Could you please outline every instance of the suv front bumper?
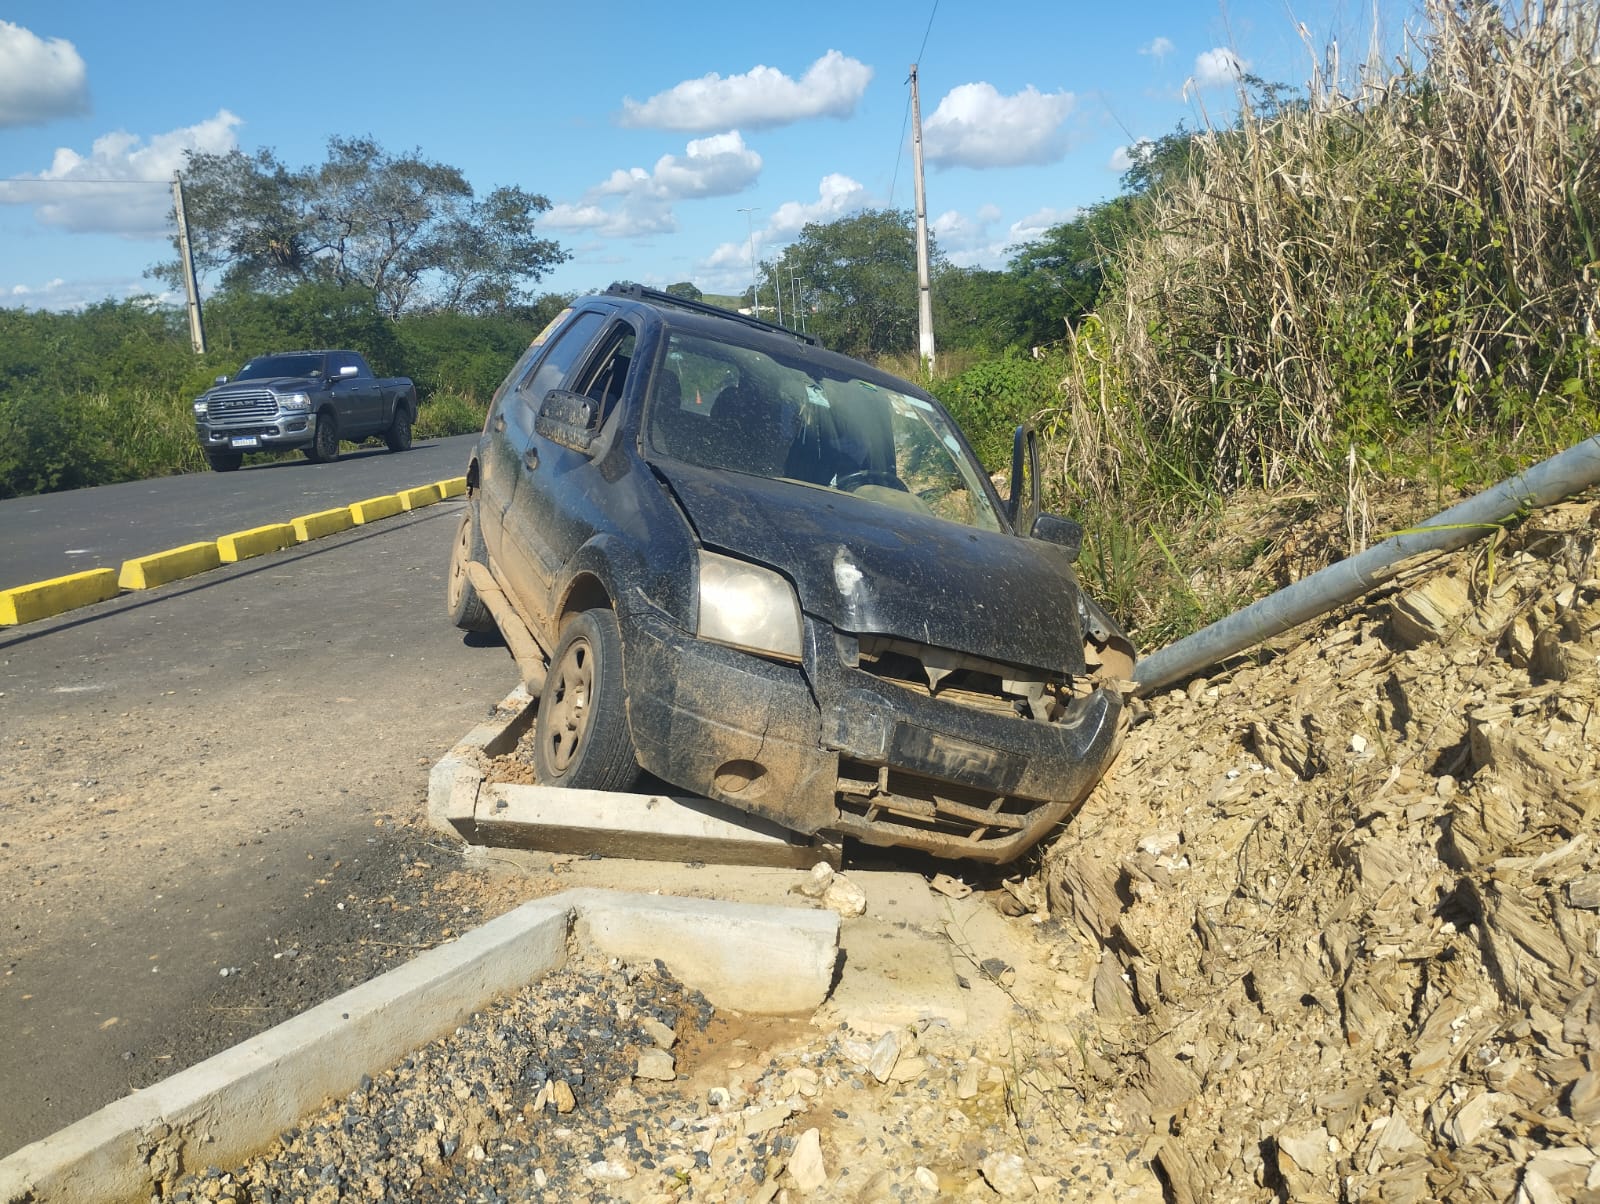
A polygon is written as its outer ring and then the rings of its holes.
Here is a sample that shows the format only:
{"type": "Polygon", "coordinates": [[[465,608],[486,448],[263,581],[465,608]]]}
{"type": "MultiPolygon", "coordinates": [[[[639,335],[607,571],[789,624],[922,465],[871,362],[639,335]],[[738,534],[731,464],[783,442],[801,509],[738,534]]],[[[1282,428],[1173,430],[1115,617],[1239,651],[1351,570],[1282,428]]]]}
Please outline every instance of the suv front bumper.
{"type": "Polygon", "coordinates": [[[1102,688],[1073,701],[1063,719],[1049,724],[920,695],[845,664],[830,628],[808,616],[805,665],[785,665],[692,637],[652,610],[621,616],[630,728],[642,768],[668,781],[755,813],[803,833],[832,830],[873,845],[913,847],[933,854],[999,863],[1013,860],[1065,821],[1105,771],[1117,749],[1121,698],[1102,688]]]}

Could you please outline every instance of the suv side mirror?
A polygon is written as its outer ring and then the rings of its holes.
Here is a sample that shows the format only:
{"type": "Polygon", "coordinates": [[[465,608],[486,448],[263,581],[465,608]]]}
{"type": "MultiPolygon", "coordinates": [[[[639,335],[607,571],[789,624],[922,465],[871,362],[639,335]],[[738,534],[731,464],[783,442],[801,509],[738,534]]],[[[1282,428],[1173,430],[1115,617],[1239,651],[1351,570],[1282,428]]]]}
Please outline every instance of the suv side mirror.
{"type": "Polygon", "coordinates": [[[1040,512],[1035,519],[1031,531],[1032,538],[1051,543],[1064,548],[1072,561],[1076,561],[1080,552],[1083,536],[1083,527],[1076,520],[1040,512]]]}
{"type": "Polygon", "coordinates": [[[229,378],[226,374],[217,376],[214,380],[213,387],[221,386],[227,383],[229,378]]]}
{"type": "Polygon", "coordinates": [[[1006,505],[1006,514],[1017,533],[1032,532],[1040,509],[1040,485],[1038,463],[1037,435],[1029,425],[1023,424],[1015,429],[1010,485],[1010,495],[1006,505]]]}
{"type": "Polygon", "coordinates": [[[339,378],[353,377],[359,374],[359,368],[355,365],[351,364],[347,364],[340,367],[335,375],[339,378]]]}
{"type": "Polygon", "coordinates": [[[561,446],[587,455],[591,449],[597,432],[599,408],[595,400],[585,395],[565,390],[553,389],[548,392],[540,404],[535,421],[535,430],[537,434],[561,446]]]}

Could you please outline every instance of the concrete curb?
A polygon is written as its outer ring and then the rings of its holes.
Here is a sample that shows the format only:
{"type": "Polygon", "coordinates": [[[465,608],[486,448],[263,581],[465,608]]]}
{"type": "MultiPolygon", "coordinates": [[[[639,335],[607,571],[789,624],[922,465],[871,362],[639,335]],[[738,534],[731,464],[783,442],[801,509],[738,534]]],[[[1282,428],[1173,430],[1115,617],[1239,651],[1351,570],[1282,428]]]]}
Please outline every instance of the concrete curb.
{"type": "Polygon", "coordinates": [[[0,591],[0,626],[20,624],[55,615],[64,611],[115,597],[120,591],[115,570],[99,568],[0,591]]]}
{"type": "Polygon", "coordinates": [[[510,753],[536,720],[536,706],[521,686],[497,705],[492,719],[474,728],[429,770],[428,817],[434,828],[477,845],[637,859],[806,869],[824,860],[837,869],[843,860],[840,842],[798,834],[736,808],[709,799],[651,794],[567,789],[537,785],[487,782],[486,761],[510,753]]]}
{"type": "Polygon", "coordinates": [[[0,1160],[0,1202],[25,1204],[144,1198],[150,1195],[150,1165],[175,1155],[186,1168],[237,1165],[324,1101],[355,1090],[362,1075],[380,1072],[412,1050],[453,1028],[473,1012],[563,965],[574,940],[610,957],[647,961],[659,958],[677,977],[722,1008],[774,1014],[812,1010],[827,996],[837,959],[839,919],[834,912],[579,890],[528,903],[254,1038],[123,1099],[0,1160]]]}
{"type": "Polygon", "coordinates": [[[115,598],[121,591],[151,588],[245,559],[346,530],[354,526],[408,512],[466,492],[465,477],[457,477],[293,519],[284,524],[271,524],[123,562],[120,571],[102,568],[0,590],[0,626],[10,626],[52,617],[79,607],[115,598]]]}

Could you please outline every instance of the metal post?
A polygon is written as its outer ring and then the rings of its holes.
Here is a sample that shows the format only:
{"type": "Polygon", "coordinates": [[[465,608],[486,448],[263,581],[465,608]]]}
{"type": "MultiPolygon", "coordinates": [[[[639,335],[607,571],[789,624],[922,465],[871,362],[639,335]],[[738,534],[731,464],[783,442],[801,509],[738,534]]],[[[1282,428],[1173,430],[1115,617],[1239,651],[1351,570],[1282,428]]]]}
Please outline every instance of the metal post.
{"type": "Polygon", "coordinates": [[[753,212],[759,211],[759,207],[748,207],[737,210],[746,213],[749,232],[749,244],[751,263],[752,285],[752,316],[759,317],[759,298],[753,229],[753,212]]]}
{"type": "Polygon", "coordinates": [[[198,355],[203,355],[206,349],[200,301],[195,273],[182,192],[181,175],[175,171],[172,182],[176,222],[178,230],[180,258],[187,296],[187,313],[193,351],[198,355]]]}
{"type": "Polygon", "coordinates": [[[795,269],[792,264],[788,267],[791,283],[791,313],[798,316],[800,333],[805,333],[805,316],[804,311],[799,302],[795,269]]]}
{"type": "Polygon", "coordinates": [[[932,371],[935,358],[935,345],[932,319],[928,239],[917,65],[911,64],[910,77],[913,117],[914,178],[915,188],[917,273],[918,279],[919,356],[928,372],[932,371]]]}

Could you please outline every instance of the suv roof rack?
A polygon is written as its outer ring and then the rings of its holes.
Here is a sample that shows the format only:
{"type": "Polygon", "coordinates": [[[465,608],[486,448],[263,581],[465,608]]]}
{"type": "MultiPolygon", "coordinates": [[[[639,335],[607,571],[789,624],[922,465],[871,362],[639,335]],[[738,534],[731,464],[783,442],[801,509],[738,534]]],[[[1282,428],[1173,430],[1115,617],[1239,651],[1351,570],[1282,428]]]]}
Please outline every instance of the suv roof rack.
{"type": "Polygon", "coordinates": [[[623,296],[638,300],[645,300],[693,312],[706,314],[738,322],[755,328],[787,335],[811,345],[818,345],[816,336],[796,331],[782,325],[705,302],[650,288],[634,283],[617,282],[606,289],[606,295],[623,296]]]}

